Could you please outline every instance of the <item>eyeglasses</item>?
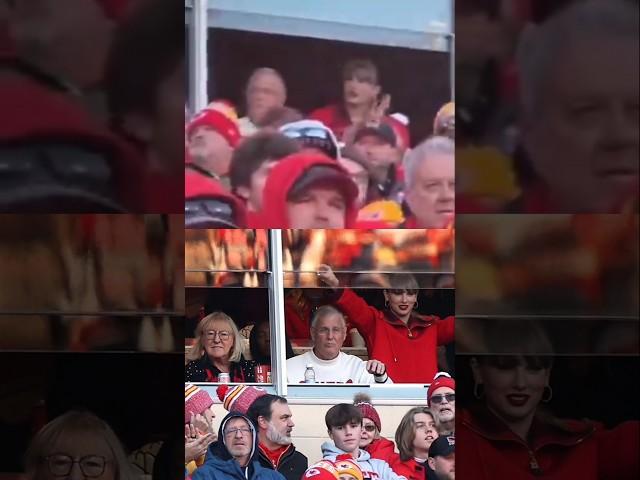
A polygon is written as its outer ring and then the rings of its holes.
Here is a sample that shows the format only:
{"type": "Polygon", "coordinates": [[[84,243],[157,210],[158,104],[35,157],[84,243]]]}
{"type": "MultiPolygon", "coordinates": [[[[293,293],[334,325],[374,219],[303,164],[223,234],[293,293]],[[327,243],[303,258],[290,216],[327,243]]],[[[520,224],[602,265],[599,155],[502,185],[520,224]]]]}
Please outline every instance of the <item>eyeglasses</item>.
{"type": "Polygon", "coordinates": [[[339,335],[343,333],[345,329],[339,328],[334,328],[330,329],[327,327],[323,327],[315,329],[317,333],[324,336],[329,335],[329,333],[333,333],[333,335],[339,335]]]}
{"type": "Polygon", "coordinates": [[[368,425],[364,425],[363,427],[367,432],[371,432],[375,431],[376,427],[377,426],[370,424],[366,424],[368,425]]]}
{"type": "Polygon", "coordinates": [[[443,402],[443,398],[447,400],[447,402],[451,403],[455,402],[455,393],[449,393],[442,395],[440,394],[431,396],[430,402],[435,404],[439,404],[443,402]]]}
{"type": "Polygon", "coordinates": [[[301,128],[295,127],[297,128],[287,128],[281,131],[282,134],[292,139],[297,139],[306,137],[311,138],[330,139],[329,133],[325,129],[314,127],[307,127],[301,128]]]}
{"type": "Polygon", "coordinates": [[[225,341],[229,340],[231,336],[231,332],[225,331],[207,331],[206,334],[206,338],[209,340],[214,340],[217,334],[221,341],[225,341]]]}
{"type": "Polygon", "coordinates": [[[69,475],[72,469],[74,464],[78,464],[82,473],[86,477],[93,478],[101,476],[104,472],[107,462],[106,458],[102,456],[92,455],[85,456],[78,459],[72,457],[68,455],[60,454],[45,457],[50,473],[54,476],[59,477],[69,475]]]}
{"type": "Polygon", "coordinates": [[[251,429],[244,427],[241,427],[237,428],[231,428],[225,431],[224,434],[226,436],[235,436],[239,431],[243,436],[251,433],[251,429]]]}

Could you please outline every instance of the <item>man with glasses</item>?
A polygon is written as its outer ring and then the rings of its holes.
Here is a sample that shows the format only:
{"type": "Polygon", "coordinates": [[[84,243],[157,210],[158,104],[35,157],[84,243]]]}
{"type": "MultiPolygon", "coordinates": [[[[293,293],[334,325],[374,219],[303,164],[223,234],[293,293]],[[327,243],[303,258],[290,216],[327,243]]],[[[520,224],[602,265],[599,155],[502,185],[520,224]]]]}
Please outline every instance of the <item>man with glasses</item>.
{"type": "Polygon", "coordinates": [[[365,361],[356,356],[341,352],[347,333],[346,322],[344,317],[340,311],[329,305],[319,307],[312,320],[310,330],[313,347],[308,352],[287,360],[287,378],[289,383],[299,383],[304,381],[305,371],[310,364],[315,371],[315,382],[368,384],[379,383],[393,383],[391,379],[387,374],[385,364],[375,359],[365,361]]]}
{"type": "Polygon", "coordinates": [[[223,420],[220,426],[218,434],[218,440],[210,445],[205,464],[196,470],[192,480],[286,480],[281,474],[274,470],[268,469],[261,466],[257,455],[258,450],[257,446],[258,440],[255,427],[246,416],[238,413],[229,413],[223,420]]]}
{"type": "Polygon", "coordinates": [[[438,372],[435,376],[427,391],[427,403],[433,414],[436,425],[439,435],[445,436],[454,434],[455,430],[455,381],[447,372],[438,372]]]}

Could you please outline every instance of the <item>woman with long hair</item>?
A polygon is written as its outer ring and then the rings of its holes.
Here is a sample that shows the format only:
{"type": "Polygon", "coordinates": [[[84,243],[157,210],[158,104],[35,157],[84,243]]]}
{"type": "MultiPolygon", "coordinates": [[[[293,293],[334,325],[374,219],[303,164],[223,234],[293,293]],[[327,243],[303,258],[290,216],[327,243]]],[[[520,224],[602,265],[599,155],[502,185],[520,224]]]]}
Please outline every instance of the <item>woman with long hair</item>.
{"type": "Polygon", "coordinates": [[[196,327],[194,346],[187,355],[188,362],[185,369],[185,378],[187,382],[218,382],[220,373],[228,373],[231,382],[250,383],[255,381],[255,362],[244,359],[242,352],[242,337],[234,321],[229,316],[222,312],[214,312],[201,319],[196,327]]]}
{"type": "Polygon", "coordinates": [[[396,273],[387,275],[390,288],[384,289],[385,309],[381,311],[370,305],[349,288],[338,290],[340,283],[329,265],[319,265],[318,276],[323,282],[334,289],[337,297],[334,303],[348,318],[365,340],[369,356],[385,363],[387,374],[397,383],[429,383],[438,370],[437,355],[437,347],[454,341],[454,320],[453,316],[442,319],[434,315],[423,315],[416,312],[419,287],[413,275],[406,273],[396,273]]]}
{"type": "Polygon", "coordinates": [[[394,454],[388,462],[392,468],[397,474],[405,476],[409,480],[420,480],[431,479],[434,474],[429,468],[427,461],[431,444],[438,436],[433,413],[426,407],[415,407],[407,411],[398,426],[395,435],[395,440],[399,454],[394,454]]]}
{"type": "Polygon", "coordinates": [[[551,343],[540,326],[535,321],[492,320],[485,331],[485,340],[489,354],[475,354],[469,359],[474,381],[473,395],[478,399],[475,405],[462,411],[456,421],[458,456],[465,459],[456,468],[461,478],[475,480],[500,478],[521,479],[528,478],[563,479],[567,478],[624,480],[639,478],[640,472],[637,452],[640,448],[640,422],[625,422],[610,430],[606,430],[598,423],[586,420],[570,420],[557,418],[544,406],[552,400],[551,373],[553,365],[553,353],[551,343]]]}

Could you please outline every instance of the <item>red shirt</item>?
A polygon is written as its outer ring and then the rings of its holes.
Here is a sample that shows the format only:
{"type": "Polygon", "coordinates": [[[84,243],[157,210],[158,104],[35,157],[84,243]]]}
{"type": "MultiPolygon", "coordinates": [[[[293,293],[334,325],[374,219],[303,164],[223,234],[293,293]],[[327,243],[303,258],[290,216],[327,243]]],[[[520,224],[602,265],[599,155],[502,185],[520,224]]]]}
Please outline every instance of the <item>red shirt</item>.
{"type": "Polygon", "coordinates": [[[259,448],[262,453],[270,460],[273,466],[274,470],[277,470],[280,461],[289,448],[292,448],[292,445],[285,445],[275,450],[271,450],[262,444],[259,444],[259,448]]]}
{"type": "Polygon", "coordinates": [[[350,289],[344,289],[336,304],[349,318],[350,322],[355,326],[365,340],[370,359],[375,359],[384,363],[388,374],[395,383],[430,383],[438,369],[437,362],[437,346],[446,344],[454,340],[454,317],[441,318],[434,316],[413,315],[406,325],[389,311],[383,312],[369,305],[350,289]]]}

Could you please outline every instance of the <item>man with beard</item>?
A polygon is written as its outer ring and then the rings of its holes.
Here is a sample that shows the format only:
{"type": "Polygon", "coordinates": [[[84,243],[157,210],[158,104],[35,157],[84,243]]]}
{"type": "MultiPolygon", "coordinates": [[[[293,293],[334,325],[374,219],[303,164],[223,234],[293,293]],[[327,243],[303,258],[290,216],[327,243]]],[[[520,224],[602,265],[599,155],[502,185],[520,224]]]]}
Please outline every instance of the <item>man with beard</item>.
{"type": "Polygon", "coordinates": [[[247,416],[256,426],[258,430],[258,452],[259,462],[263,467],[278,471],[288,480],[299,480],[307,469],[308,463],[307,457],[295,449],[291,437],[292,430],[295,425],[292,420],[292,414],[285,398],[275,395],[267,394],[258,398],[252,403],[247,412],[247,416]]]}
{"type": "Polygon", "coordinates": [[[453,435],[455,432],[455,381],[447,372],[438,372],[435,376],[427,391],[427,399],[428,405],[433,414],[437,430],[440,435],[453,435]]]}

